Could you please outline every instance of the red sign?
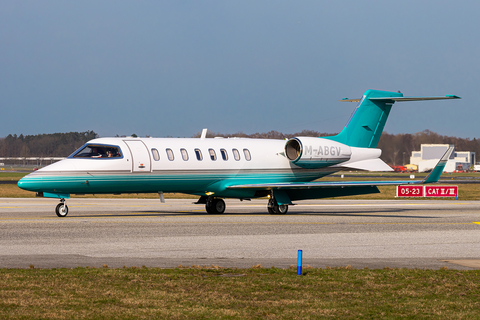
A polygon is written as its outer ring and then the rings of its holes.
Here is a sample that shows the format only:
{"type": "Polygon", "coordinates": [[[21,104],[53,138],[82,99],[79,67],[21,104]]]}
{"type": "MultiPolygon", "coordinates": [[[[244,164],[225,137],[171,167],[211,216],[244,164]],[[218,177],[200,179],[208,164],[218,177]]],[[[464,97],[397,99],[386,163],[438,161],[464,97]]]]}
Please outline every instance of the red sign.
{"type": "Polygon", "coordinates": [[[397,186],[397,197],[424,197],[424,192],[423,186],[415,185],[399,185],[401,186],[397,186]]]}
{"type": "Polygon", "coordinates": [[[458,196],[458,186],[439,186],[433,185],[431,186],[425,186],[425,197],[454,197],[458,196]]]}

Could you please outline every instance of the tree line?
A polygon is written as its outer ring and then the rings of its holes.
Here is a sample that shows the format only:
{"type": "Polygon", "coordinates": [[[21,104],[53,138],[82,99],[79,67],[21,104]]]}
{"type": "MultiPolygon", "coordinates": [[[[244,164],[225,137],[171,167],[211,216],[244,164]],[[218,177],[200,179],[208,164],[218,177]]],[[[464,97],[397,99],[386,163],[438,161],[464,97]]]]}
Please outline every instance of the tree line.
{"type": "MultiPolygon", "coordinates": [[[[86,131],[84,132],[77,132],[31,135],[24,136],[10,135],[0,140],[0,157],[66,157],[85,143],[90,140],[98,137],[98,134],[93,131],[86,131]]],[[[472,151],[479,155],[480,153],[480,142],[475,139],[453,137],[449,136],[444,136],[429,130],[424,131],[412,134],[391,134],[384,132],[381,136],[377,148],[382,149],[381,159],[391,165],[409,164],[412,151],[420,151],[420,144],[451,144],[455,145],[455,150],[460,151],[472,151]]],[[[233,134],[225,134],[208,131],[206,137],[237,137],[252,138],[275,139],[286,139],[297,136],[302,136],[321,137],[335,134],[326,133],[310,130],[303,130],[303,131],[291,134],[286,134],[276,131],[248,134],[241,132],[233,134]]],[[[201,136],[201,131],[193,136],[197,138],[201,136]]]]}
{"type": "Polygon", "coordinates": [[[74,151],[90,140],[99,136],[93,131],[86,131],[84,132],[54,133],[52,134],[26,135],[20,134],[18,137],[16,134],[12,135],[11,134],[0,140],[0,157],[67,157],[74,151]]]}
{"type": "Polygon", "coordinates": [[[444,136],[429,130],[425,130],[414,134],[394,134],[383,133],[379,141],[378,148],[382,149],[382,154],[381,159],[391,165],[400,165],[410,163],[410,158],[412,151],[420,151],[421,144],[450,144],[455,146],[455,151],[471,151],[478,155],[480,154],[480,141],[475,138],[471,139],[467,138],[461,138],[449,136],[444,136]]]}

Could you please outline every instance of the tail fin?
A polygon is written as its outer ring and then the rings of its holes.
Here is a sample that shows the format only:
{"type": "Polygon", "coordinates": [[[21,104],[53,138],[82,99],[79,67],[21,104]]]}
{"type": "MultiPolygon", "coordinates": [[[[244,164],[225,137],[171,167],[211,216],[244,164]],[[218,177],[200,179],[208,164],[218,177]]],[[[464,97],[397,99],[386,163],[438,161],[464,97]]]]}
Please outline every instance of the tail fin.
{"type": "Polygon", "coordinates": [[[327,138],[347,145],[352,147],[375,148],[377,145],[384,128],[386,121],[394,101],[385,99],[379,100],[373,100],[369,98],[403,97],[402,93],[373,90],[367,90],[361,99],[343,100],[353,102],[359,101],[358,105],[342,131],[335,136],[327,138]]]}
{"type": "Polygon", "coordinates": [[[352,147],[375,148],[377,145],[384,128],[387,119],[392,106],[395,102],[406,101],[440,100],[447,99],[460,99],[460,97],[453,95],[447,95],[443,97],[403,97],[403,93],[374,90],[367,90],[361,99],[345,99],[340,101],[355,102],[359,103],[343,130],[335,136],[327,137],[322,137],[342,143],[352,147]]]}

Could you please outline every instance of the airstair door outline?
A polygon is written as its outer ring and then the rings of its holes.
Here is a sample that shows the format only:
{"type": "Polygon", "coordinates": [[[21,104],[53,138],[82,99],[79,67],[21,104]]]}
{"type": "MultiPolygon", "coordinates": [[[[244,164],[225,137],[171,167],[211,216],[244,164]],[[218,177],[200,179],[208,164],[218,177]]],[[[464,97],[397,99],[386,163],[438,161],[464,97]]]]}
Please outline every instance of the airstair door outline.
{"type": "Polygon", "coordinates": [[[132,172],[151,172],[151,162],[150,155],[146,146],[142,141],[136,140],[124,140],[130,150],[132,157],[132,172]]]}

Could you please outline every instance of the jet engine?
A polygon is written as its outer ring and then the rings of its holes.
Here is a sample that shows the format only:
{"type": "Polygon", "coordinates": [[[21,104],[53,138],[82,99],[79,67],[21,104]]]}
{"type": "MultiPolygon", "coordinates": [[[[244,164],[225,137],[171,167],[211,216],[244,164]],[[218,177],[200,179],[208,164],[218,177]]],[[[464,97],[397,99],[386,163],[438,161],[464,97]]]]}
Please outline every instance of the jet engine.
{"type": "Polygon", "coordinates": [[[300,167],[309,169],[313,169],[325,167],[341,163],[350,160],[352,152],[350,147],[344,144],[334,141],[328,139],[311,137],[296,137],[288,140],[285,145],[285,155],[291,162],[300,167]]]}

